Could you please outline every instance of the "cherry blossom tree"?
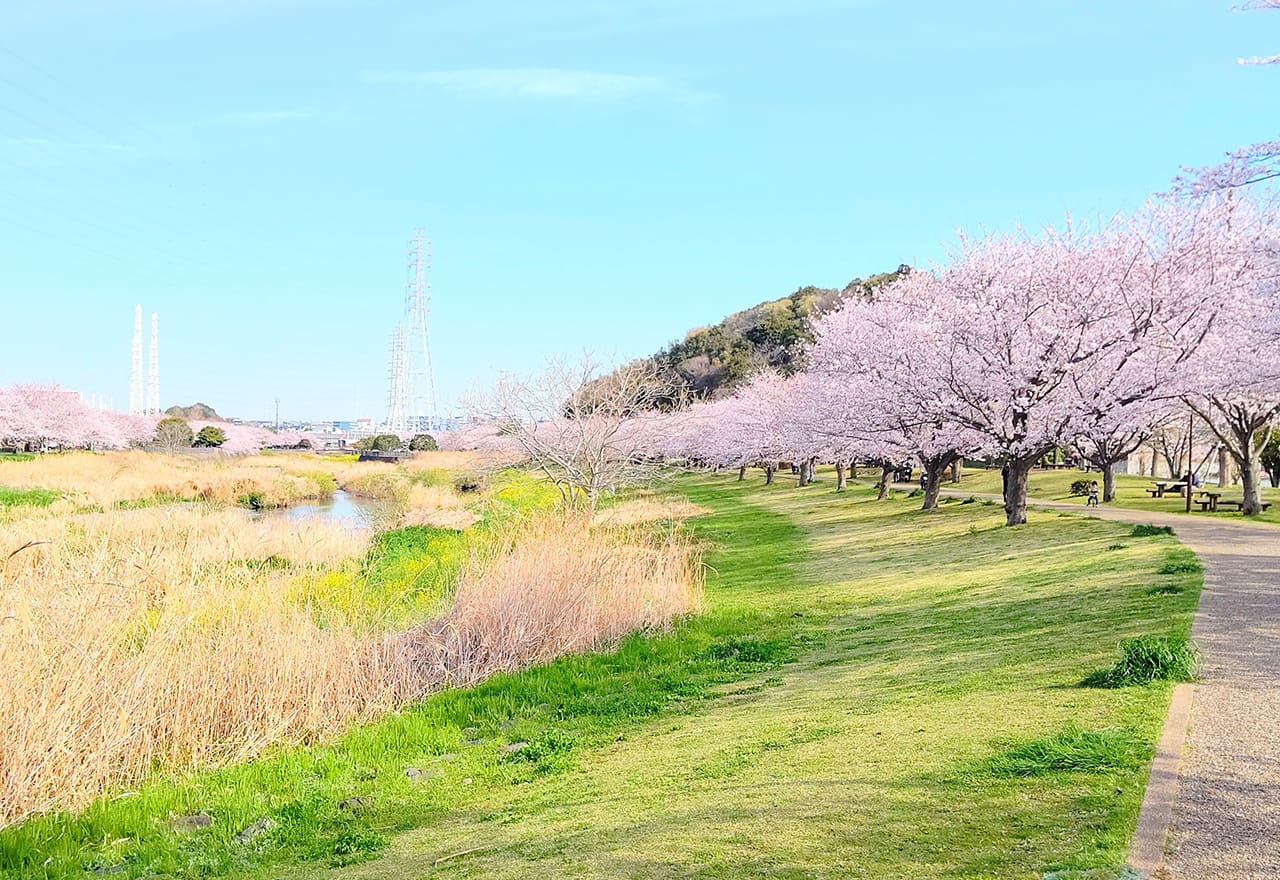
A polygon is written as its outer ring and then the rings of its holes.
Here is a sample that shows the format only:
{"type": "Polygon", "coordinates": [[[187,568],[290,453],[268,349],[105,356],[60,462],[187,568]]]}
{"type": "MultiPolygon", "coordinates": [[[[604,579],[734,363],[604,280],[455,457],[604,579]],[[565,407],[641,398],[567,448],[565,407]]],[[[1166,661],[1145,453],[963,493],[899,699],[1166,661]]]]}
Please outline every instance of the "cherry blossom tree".
{"type": "Polygon", "coordinates": [[[885,347],[886,334],[899,332],[905,317],[898,301],[853,299],[814,326],[815,342],[808,354],[809,369],[819,385],[841,401],[839,405],[825,407],[822,430],[838,435],[851,452],[881,462],[880,498],[887,497],[889,475],[898,463],[920,460],[925,473],[924,510],[936,509],[946,471],[965,456],[982,448],[981,437],[934,406],[928,397],[907,392],[915,383],[914,366],[917,352],[892,350],[885,347]]]}
{"type": "Polygon", "coordinates": [[[520,448],[530,468],[542,473],[560,489],[567,507],[594,509],[600,496],[626,485],[648,482],[657,476],[661,464],[650,456],[646,432],[640,429],[642,415],[657,406],[668,406],[680,396],[674,381],[650,361],[636,361],[604,375],[600,365],[588,356],[578,362],[551,360],[543,371],[530,377],[504,375],[489,393],[477,395],[468,403],[474,422],[494,424],[520,448]]]}
{"type": "Polygon", "coordinates": [[[961,430],[972,433],[949,453],[969,447],[998,458],[1009,469],[1006,520],[1012,526],[1026,521],[1026,485],[1029,472],[1048,452],[1086,434],[1096,420],[1097,401],[1116,409],[1167,391],[1172,371],[1203,338],[1207,297],[1174,282],[1170,261],[1155,258],[1168,241],[1152,232],[1160,226],[1145,216],[1140,223],[1118,223],[1091,234],[1069,226],[1038,235],[994,235],[964,242],[963,250],[937,272],[918,271],[883,289],[871,305],[850,304],[832,315],[819,333],[818,349],[842,333],[852,341],[823,367],[831,375],[860,372],[900,407],[907,427],[934,428],[938,440],[961,430]]]}
{"type": "Polygon", "coordinates": [[[157,419],[152,416],[137,416],[97,409],[86,404],[77,393],[49,385],[17,385],[0,388],[0,446],[40,452],[60,448],[87,448],[98,449],[121,448],[146,442],[154,432],[157,419]]]}

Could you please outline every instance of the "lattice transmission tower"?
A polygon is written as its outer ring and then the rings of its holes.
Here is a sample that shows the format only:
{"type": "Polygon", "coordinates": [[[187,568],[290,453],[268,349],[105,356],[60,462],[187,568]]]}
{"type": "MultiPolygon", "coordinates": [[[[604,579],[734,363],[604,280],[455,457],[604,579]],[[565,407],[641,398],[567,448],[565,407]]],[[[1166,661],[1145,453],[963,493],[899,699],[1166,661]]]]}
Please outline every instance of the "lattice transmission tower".
{"type": "Polygon", "coordinates": [[[135,308],[131,366],[129,413],[134,414],[139,414],[143,412],[146,404],[143,385],[142,334],[142,308],[139,303],[135,308]]]}
{"type": "Polygon", "coordinates": [[[388,419],[388,426],[400,432],[432,430],[437,420],[436,398],[431,364],[428,329],[431,295],[430,275],[431,245],[419,228],[409,242],[406,285],[403,316],[393,336],[388,419]]]}
{"type": "Polygon", "coordinates": [[[151,334],[148,358],[148,372],[146,410],[148,414],[160,414],[160,380],[159,357],[158,324],[158,313],[152,312],[151,317],[151,334]]]}
{"type": "Polygon", "coordinates": [[[390,382],[387,427],[392,433],[401,434],[407,433],[409,400],[406,387],[407,377],[406,373],[404,323],[398,323],[393,331],[391,346],[391,363],[389,377],[390,382]]]}
{"type": "Polygon", "coordinates": [[[430,276],[431,246],[422,229],[417,229],[410,243],[405,309],[406,337],[405,351],[410,393],[410,417],[420,431],[433,428],[437,416],[434,382],[431,364],[428,331],[431,296],[430,276]]]}

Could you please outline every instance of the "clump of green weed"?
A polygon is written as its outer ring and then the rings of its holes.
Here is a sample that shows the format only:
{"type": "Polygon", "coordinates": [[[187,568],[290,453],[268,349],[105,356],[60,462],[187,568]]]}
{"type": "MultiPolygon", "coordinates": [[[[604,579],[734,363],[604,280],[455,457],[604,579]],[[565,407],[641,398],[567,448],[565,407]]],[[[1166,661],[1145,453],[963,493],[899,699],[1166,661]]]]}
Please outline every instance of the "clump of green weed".
{"type": "Polygon", "coordinates": [[[774,642],[757,639],[749,636],[741,637],[734,636],[713,644],[705,651],[705,656],[712,660],[727,661],[738,664],[768,664],[782,660],[785,650],[783,646],[774,642]]]}
{"type": "Polygon", "coordinates": [[[1155,596],[1179,594],[1184,592],[1185,588],[1179,584],[1162,584],[1153,587],[1147,590],[1147,595],[1155,596]]]}
{"type": "Polygon", "coordinates": [[[1198,650],[1188,637],[1178,635],[1164,636],[1142,636],[1121,642],[1121,656],[1111,667],[1091,673],[1080,684],[1086,687],[1116,688],[1132,685],[1141,685],[1156,681],[1192,681],[1197,677],[1200,663],[1198,650]]]}
{"type": "Polygon", "coordinates": [[[573,751],[576,745],[575,739],[567,733],[552,729],[517,747],[503,753],[502,761],[510,763],[526,763],[535,765],[535,772],[542,773],[559,772],[569,768],[573,761],[573,751]]]}
{"type": "Polygon", "coordinates": [[[314,470],[306,472],[303,476],[313,483],[320,498],[331,498],[338,488],[337,480],[331,473],[324,471],[314,470]]]}
{"type": "Polygon", "coordinates": [[[368,860],[377,852],[387,846],[388,840],[381,835],[361,827],[353,827],[341,831],[333,842],[332,856],[329,860],[330,865],[337,867],[349,865],[368,860]]]}
{"type": "Polygon", "coordinates": [[[1171,553],[1157,573],[1164,575],[1202,572],[1202,567],[1198,559],[1190,551],[1181,550],[1171,553]]]}
{"type": "Polygon", "coordinates": [[[60,497],[62,493],[55,490],[37,488],[25,489],[4,487],[0,486],[0,507],[7,506],[24,506],[47,507],[60,497]]]}
{"type": "Polygon", "coordinates": [[[976,503],[977,501],[976,497],[970,496],[961,501],[961,503],[967,505],[976,503]]]}
{"type": "Polygon", "coordinates": [[[923,490],[919,489],[915,489],[908,493],[906,497],[911,498],[915,498],[923,496],[924,494],[923,490]]]}
{"type": "Polygon", "coordinates": [[[241,494],[237,499],[237,503],[243,507],[254,510],[261,510],[266,505],[262,491],[253,490],[241,494]]]}
{"type": "Polygon", "coordinates": [[[1128,545],[1121,543],[1113,543],[1106,548],[1107,551],[1117,551],[1127,549],[1128,545]]]}
{"type": "Polygon", "coordinates": [[[1053,736],[1017,743],[985,762],[983,769],[991,775],[1021,777],[1036,776],[1060,772],[1092,772],[1131,769],[1141,766],[1151,757],[1151,748],[1127,732],[1114,729],[1090,731],[1072,727],[1053,736]]]}
{"type": "Polygon", "coordinates": [[[254,570],[280,570],[292,568],[293,564],[289,559],[275,554],[272,554],[260,559],[246,559],[241,562],[245,567],[254,570]]]}
{"type": "Polygon", "coordinates": [[[1165,535],[1174,535],[1174,530],[1170,526],[1157,526],[1150,524],[1139,524],[1134,526],[1130,534],[1133,537],[1151,537],[1165,535]]]}

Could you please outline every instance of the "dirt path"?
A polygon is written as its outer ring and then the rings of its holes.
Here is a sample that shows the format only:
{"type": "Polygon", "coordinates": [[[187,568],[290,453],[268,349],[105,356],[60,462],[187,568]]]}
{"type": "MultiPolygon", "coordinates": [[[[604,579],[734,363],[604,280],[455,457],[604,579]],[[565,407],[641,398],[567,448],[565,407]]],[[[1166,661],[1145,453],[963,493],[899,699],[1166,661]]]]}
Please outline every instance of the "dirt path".
{"type": "MultiPolygon", "coordinates": [[[[1239,517],[1208,518],[1116,508],[1106,508],[1086,513],[1109,520],[1172,526],[1181,541],[1197,554],[1205,566],[1204,588],[1192,631],[1204,654],[1203,678],[1192,688],[1188,730],[1176,785],[1158,786],[1159,756],[1134,848],[1144,834],[1153,835],[1157,854],[1165,822],[1143,829],[1143,820],[1159,815],[1161,792],[1172,797],[1172,819],[1162,876],[1174,880],[1258,880],[1280,876],[1280,527],[1245,522],[1239,517]]],[[[1080,503],[1031,501],[1033,507],[1086,512],[1080,503]]]]}

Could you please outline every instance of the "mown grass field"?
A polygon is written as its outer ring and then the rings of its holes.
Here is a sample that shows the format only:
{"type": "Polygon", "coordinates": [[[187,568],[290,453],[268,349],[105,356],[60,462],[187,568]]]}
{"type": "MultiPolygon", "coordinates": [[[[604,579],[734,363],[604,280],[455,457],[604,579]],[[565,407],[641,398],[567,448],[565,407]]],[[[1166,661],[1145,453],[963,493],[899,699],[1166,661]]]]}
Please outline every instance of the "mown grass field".
{"type": "MultiPolygon", "coordinates": [[[[1137,510],[1170,513],[1185,513],[1185,498],[1171,493],[1162,498],[1153,498],[1145,491],[1156,482],[1151,478],[1128,475],[1116,475],[1116,499],[1111,506],[1137,510]]],[[[1100,473],[1063,469],[1033,471],[1028,481],[1028,496],[1033,499],[1060,501],[1077,501],[1084,507],[1085,497],[1070,495],[1070,484],[1077,480],[1097,480],[1101,486],[1102,478],[1100,473]]],[[[967,469],[960,484],[945,483],[944,489],[999,494],[1002,490],[999,470],[967,469]]],[[[1280,523],[1280,489],[1273,489],[1264,478],[1262,486],[1262,499],[1276,505],[1253,519],[1262,522],[1280,523]]],[[[1192,515],[1244,519],[1238,511],[1224,509],[1216,512],[1203,512],[1193,500],[1199,497],[1193,493],[1192,515]]],[[[1214,492],[1222,491],[1224,499],[1243,498],[1241,487],[1237,486],[1220,490],[1214,483],[1201,487],[1214,492]]]]}
{"type": "Polygon", "coordinates": [[[1114,661],[1124,637],[1187,633],[1201,579],[1171,537],[1131,538],[1126,526],[1045,513],[1023,528],[1005,530],[998,507],[954,502],[926,515],[904,498],[876,504],[864,485],[837,496],[828,481],[803,489],[702,476],[680,482],[679,490],[714,512],[693,522],[709,549],[708,611],[664,635],[631,637],[616,651],[571,657],[464,690],[446,692],[323,747],[297,748],[222,771],[152,782],[72,816],[50,817],[0,832],[0,863],[16,876],[80,876],[83,867],[124,876],[314,877],[331,869],[340,877],[706,877],[1031,878],[1058,869],[1119,868],[1136,817],[1151,751],[1168,705],[1168,683],[1109,690],[1078,687],[1085,675],[1114,661]],[[213,818],[209,827],[180,832],[168,818],[203,812],[213,818]]]}

